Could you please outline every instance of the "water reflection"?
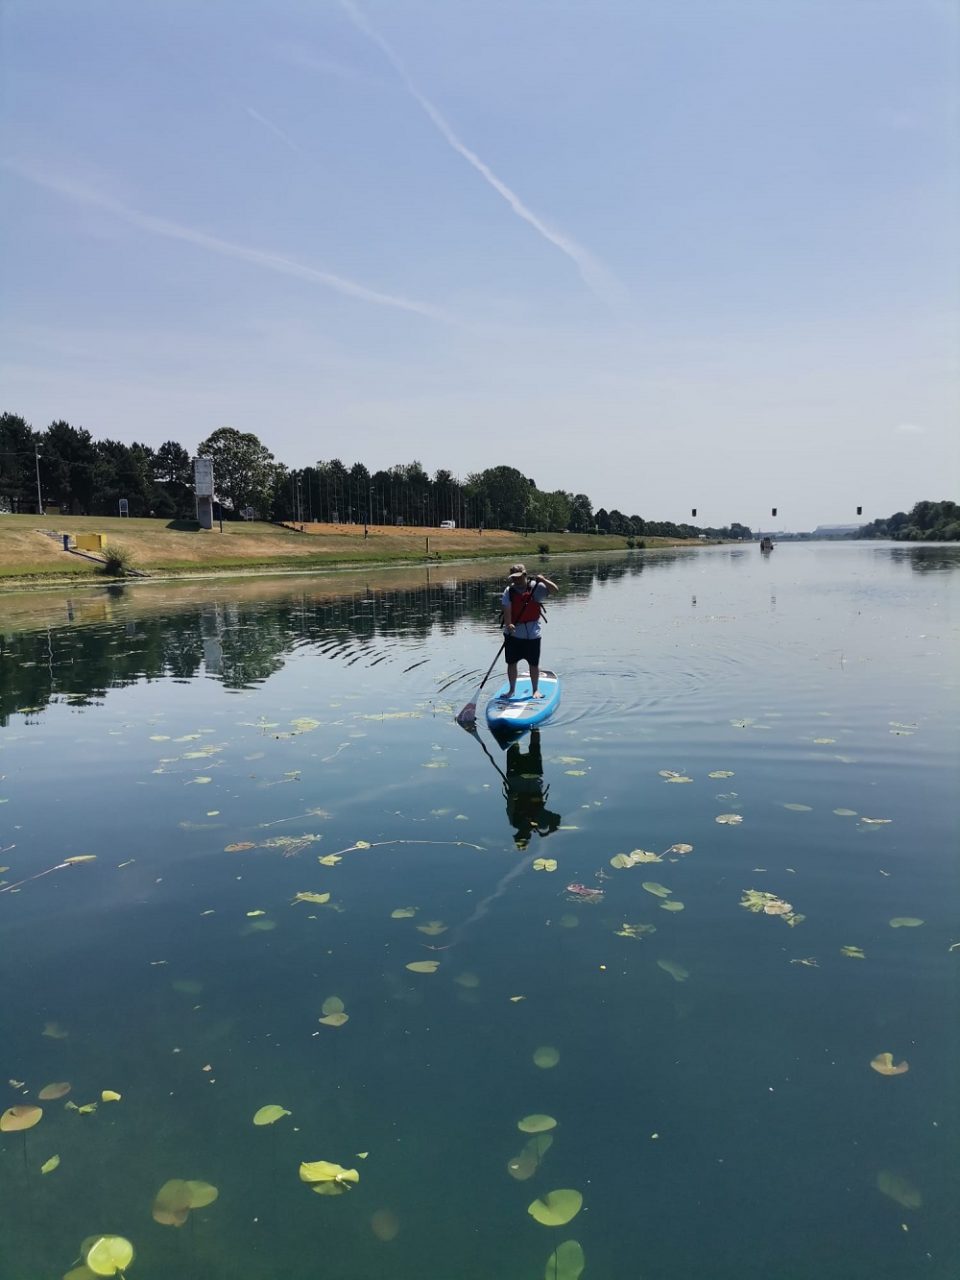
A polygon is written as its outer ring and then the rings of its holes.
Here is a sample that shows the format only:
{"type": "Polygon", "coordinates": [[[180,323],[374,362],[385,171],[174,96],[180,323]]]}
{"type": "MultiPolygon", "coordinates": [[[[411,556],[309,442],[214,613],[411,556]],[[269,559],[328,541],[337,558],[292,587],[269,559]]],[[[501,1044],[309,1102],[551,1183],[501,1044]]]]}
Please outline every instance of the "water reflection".
{"type": "MultiPolygon", "coordinates": [[[[0,634],[0,725],[16,711],[40,711],[54,699],[79,707],[104,698],[108,689],[126,686],[141,680],[215,678],[231,689],[244,689],[268,679],[293,653],[305,649],[342,664],[371,666],[402,660],[404,672],[419,664],[418,649],[431,634],[451,635],[466,620],[495,627],[504,568],[473,566],[454,575],[448,567],[440,580],[430,568],[355,576],[216,582],[175,588],[110,586],[62,596],[4,598],[4,634],[0,634]]],[[[567,562],[555,571],[566,597],[581,599],[619,579],[676,563],[677,553],[654,556],[567,562]]]]}

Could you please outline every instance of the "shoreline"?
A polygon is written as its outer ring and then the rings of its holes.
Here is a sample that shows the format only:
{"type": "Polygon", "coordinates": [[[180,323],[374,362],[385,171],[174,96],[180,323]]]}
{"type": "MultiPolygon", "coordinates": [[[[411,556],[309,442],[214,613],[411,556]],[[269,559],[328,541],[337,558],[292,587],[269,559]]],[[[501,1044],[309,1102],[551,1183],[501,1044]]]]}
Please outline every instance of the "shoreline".
{"type": "MultiPolygon", "coordinates": [[[[205,570],[192,567],[183,571],[142,571],[130,576],[115,577],[91,572],[0,577],[0,595],[30,593],[74,587],[109,587],[133,585],[164,585],[202,581],[297,576],[316,576],[372,570],[450,568],[466,565],[481,565],[511,557],[499,551],[485,556],[460,556],[452,554],[445,558],[412,558],[315,561],[300,565],[287,561],[276,564],[256,563],[247,568],[233,565],[212,566],[205,570]]],[[[612,547],[584,548],[535,553],[537,559],[562,559],[586,555],[620,555],[628,553],[642,555],[648,551],[679,550],[724,545],[718,541],[708,543],[654,538],[644,548],[612,547]]]]}

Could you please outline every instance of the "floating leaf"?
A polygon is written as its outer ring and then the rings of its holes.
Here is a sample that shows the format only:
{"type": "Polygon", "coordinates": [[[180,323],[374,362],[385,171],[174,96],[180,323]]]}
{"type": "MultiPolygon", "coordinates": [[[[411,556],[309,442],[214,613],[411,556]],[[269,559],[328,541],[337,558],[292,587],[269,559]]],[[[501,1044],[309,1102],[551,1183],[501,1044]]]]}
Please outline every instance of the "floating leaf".
{"type": "Polygon", "coordinates": [[[224,851],[228,853],[234,853],[248,850],[256,847],[255,842],[239,842],[226,845],[224,851]]]}
{"type": "Polygon", "coordinates": [[[673,891],[657,882],[646,881],[642,883],[642,888],[649,893],[660,898],[667,898],[673,891]]]}
{"type": "Polygon", "coordinates": [[[544,1133],[556,1127],[557,1121],[549,1115],[535,1113],[524,1117],[519,1121],[517,1127],[522,1132],[530,1134],[537,1134],[544,1133]]]}
{"type": "Polygon", "coordinates": [[[840,953],[845,956],[851,958],[865,959],[865,952],[858,946],[849,945],[841,947],[840,953]]]}
{"type": "Polygon", "coordinates": [[[736,825],[742,823],[743,819],[741,815],[737,814],[722,814],[715,817],[715,822],[724,825],[736,825]]]}
{"type": "Polygon", "coordinates": [[[835,744],[836,739],[829,737],[818,737],[813,740],[815,745],[820,745],[835,744]]]}
{"type": "Polygon", "coordinates": [[[89,1270],[99,1276],[111,1276],[121,1272],[129,1267],[134,1257],[133,1245],[123,1237],[115,1236],[92,1237],[81,1246],[81,1254],[89,1270]]]}
{"type": "Polygon", "coordinates": [[[340,1194],[349,1189],[351,1185],[359,1183],[359,1173],[355,1170],[345,1168],[335,1163],[321,1160],[313,1162],[301,1162],[299,1170],[300,1180],[314,1185],[312,1189],[322,1194],[340,1194]],[[320,1187],[327,1187],[325,1191],[319,1190],[320,1187]]]}
{"type": "Polygon", "coordinates": [[[21,1104],[10,1107],[0,1115],[0,1132],[25,1131],[35,1126],[42,1119],[43,1111],[41,1107],[31,1104],[21,1104]]]}
{"type": "Polygon", "coordinates": [[[55,1100],[64,1097],[71,1092],[72,1086],[69,1082],[56,1082],[44,1086],[37,1095],[40,1101],[55,1100]]]}
{"type": "Polygon", "coordinates": [[[524,1181],[532,1177],[539,1167],[543,1157],[551,1147],[554,1140],[552,1134],[544,1133],[529,1139],[519,1154],[511,1158],[507,1163],[507,1171],[515,1180],[524,1181]]]}
{"type": "Polygon", "coordinates": [[[808,812],[812,811],[812,807],[808,805],[797,803],[786,803],[781,806],[788,810],[799,812],[808,812]]]}
{"type": "Polygon", "coordinates": [[[468,971],[454,977],[453,981],[465,989],[475,989],[481,984],[478,975],[468,971]]]}
{"type": "Polygon", "coordinates": [[[87,855],[76,855],[63,859],[63,865],[72,865],[95,861],[98,855],[85,854],[87,855]]]}
{"type": "Polygon", "coordinates": [[[253,1117],[253,1124],[256,1126],[263,1126],[272,1125],[285,1116],[291,1115],[292,1113],[278,1104],[267,1104],[257,1110],[253,1117]]]}
{"type": "Polygon", "coordinates": [[[261,909],[255,909],[246,912],[246,917],[251,918],[262,917],[266,915],[265,911],[261,909]]]}
{"type": "Polygon", "coordinates": [[[339,997],[334,995],[326,998],[323,1002],[321,1008],[323,1015],[328,1015],[334,1013],[343,1012],[345,1008],[344,1002],[339,997]]]}
{"type": "Polygon", "coordinates": [[[191,1194],[189,1186],[185,1180],[173,1179],[163,1184],[154,1199],[152,1207],[152,1218],[162,1225],[182,1226],[187,1220],[191,1206],[191,1194]]]}
{"type": "Polygon", "coordinates": [[[559,1051],[554,1046],[541,1046],[536,1049],[532,1056],[534,1064],[538,1067],[544,1069],[550,1069],[554,1067],[559,1063],[560,1057],[559,1051]]]}
{"type": "Polygon", "coordinates": [[[41,1174],[46,1175],[58,1168],[61,1161],[59,1154],[55,1154],[43,1163],[40,1168],[41,1174]]]}
{"type": "Polygon", "coordinates": [[[435,973],[439,967],[440,962],[436,960],[423,960],[409,963],[405,966],[407,970],[417,973],[435,973]]]}
{"type": "Polygon", "coordinates": [[[320,855],[317,860],[319,864],[328,867],[336,866],[342,859],[341,855],[335,854],[329,854],[327,855],[320,855]]]}
{"type": "Polygon", "coordinates": [[[629,854],[619,853],[610,859],[610,865],[616,869],[626,869],[636,865],[629,854]]]}
{"type": "Polygon", "coordinates": [[[684,904],[678,900],[673,900],[669,901],[660,902],[660,909],[661,909],[671,912],[679,912],[685,909],[684,904]]]}
{"type": "Polygon", "coordinates": [[[105,1103],[112,1102],[118,1102],[122,1099],[122,1095],[118,1092],[111,1090],[103,1090],[101,1093],[101,1101],[105,1103]]]}
{"type": "Polygon", "coordinates": [[[305,902],[319,904],[325,904],[330,900],[331,896],[330,892],[324,893],[320,893],[305,891],[295,893],[291,905],[300,902],[305,902]]]}
{"type": "Polygon", "coordinates": [[[352,847],[355,849],[368,849],[372,847],[371,843],[363,840],[357,840],[352,847]]]}
{"type": "Polygon", "coordinates": [[[903,1207],[910,1209],[919,1209],[923,1203],[923,1198],[921,1192],[910,1184],[904,1177],[892,1172],[883,1170],[877,1173],[876,1185],[879,1191],[895,1201],[903,1207]]]}
{"type": "Polygon", "coordinates": [[[415,916],[417,911],[417,907],[401,907],[391,911],[391,918],[396,919],[400,919],[411,918],[415,916]]]}
{"type": "Polygon", "coordinates": [[[276,929],[276,921],[268,918],[254,920],[248,927],[248,932],[267,932],[276,929]]]}
{"type": "Polygon", "coordinates": [[[861,816],[860,820],[862,824],[869,825],[887,825],[892,823],[892,819],[886,818],[871,818],[861,816]]]}
{"type": "Polygon", "coordinates": [[[909,1071],[909,1065],[906,1060],[894,1065],[892,1052],[883,1052],[874,1057],[870,1063],[871,1068],[878,1073],[885,1076],[893,1076],[905,1074],[909,1071]]]}
{"type": "Polygon", "coordinates": [[[689,978],[690,974],[684,967],[673,961],[662,959],[656,961],[658,967],[667,973],[677,982],[684,982],[689,978]]]}
{"type": "Polygon", "coordinates": [[[335,1027],[339,1027],[345,1024],[349,1019],[349,1015],[341,1011],[331,1013],[318,1019],[320,1024],[335,1027]]]}
{"type": "Polygon", "coordinates": [[[572,1220],[579,1212],[582,1206],[583,1198],[580,1192],[572,1189],[561,1189],[549,1192],[529,1205],[527,1211],[535,1220],[543,1225],[553,1227],[564,1225],[572,1220]]]}
{"type": "Polygon", "coordinates": [[[769,892],[750,889],[743,891],[739,906],[752,912],[781,917],[791,927],[801,922],[806,917],[798,913],[795,913],[791,904],[769,892]]]}
{"type": "Polygon", "coordinates": [[[846,808],[837,808],[832,811],[835,815],[844,817],[857,816],[857,811],[846,808]]]}
{"type": "Polygon", "coordinates": [[[585,1266],[585,1256],[581,1245],[576,1240],[568,1240],[561,1244],[550,1256],[547,1261],[544,1276],[546,1280],[579,1280],[585,1266]]]}
{"type": "Polygon", "coordinates": [[[629,938],[641,940],[644,935],[651,934],[656,932],[656,926],[645,923],[630,924],[625,922],[621,925],[620,929],[616,931],[616,935],[629,938]]]}
{"type": "Polygon", "coordinates": [[[188,1190],[190,1210],[206,1207],[218,1198],[219,1192],[215,1186],[204,1181],[188,1180],[185,1184],[188,1190]]]}
{"type": "Polygon", "coordinates": [[[448,927],[442,921],[434,920],[415,927],[417,930],[429,936],[438,936],[447,931],[448,927]]]}
{"type": "Polygon", "coordinates": [[[536,858],[532,864],[532,869],[536,871],[555,872],[558,865],[557,860],[549,858],[536,858]]]}
{"type": "Polygon", "coordinates": [[[708,776],[711,779],[725,779],[736,775],[734,771],[724,770],[716,770],[709,773],[708,776]]]}
{"type": "Polygon", "coordinates": [[[59,1040],[68,1038],[69,1033],[61,1027],[60,1024],[54,1021],[50,1021],[45,1024],[41,1034],[45,1037],[59,1040]]]}
{"type": "Polygon", "coordinates": [[[685,855],[693,852],[694,847],[690,844],[682,843],[678,843],[670,846],[666,852],[681,855],[685,855]]]}
{"type": "Polygon", "coordinates": [[[580,769],[568,769],[564,771],[567,776],[580,777],[586,776],[587,771],[580,769]]]}
{"type": "Polygon", "coordinates": [[[918,927],[924,924],[924,920],[914,917],[898,917],[890,919],[889,923],[891,928],[901,928],[905,927],[910,928],[918,927]]]}

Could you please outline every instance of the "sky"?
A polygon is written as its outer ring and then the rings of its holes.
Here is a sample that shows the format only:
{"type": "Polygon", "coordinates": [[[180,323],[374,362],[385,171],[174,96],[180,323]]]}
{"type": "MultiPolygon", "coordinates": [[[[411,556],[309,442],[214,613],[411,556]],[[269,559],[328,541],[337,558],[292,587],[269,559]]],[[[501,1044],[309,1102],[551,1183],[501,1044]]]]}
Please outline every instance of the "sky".
{"type": "Polygon", "coordinates": [[[220,425],[254,432],[290,467],[336,457],[375,469],[414,460],[461,475],[501,464],[629,515],[721,525],[731,521],[789,529],[883,517],[922,498],[960,497],[960,276],[958,175],[960,6],[953,0],[210,0],[0,0],[2,242],[0,409],[21,414],[38,430],[60,417],[100,437],[194,446],[220,425]]]}

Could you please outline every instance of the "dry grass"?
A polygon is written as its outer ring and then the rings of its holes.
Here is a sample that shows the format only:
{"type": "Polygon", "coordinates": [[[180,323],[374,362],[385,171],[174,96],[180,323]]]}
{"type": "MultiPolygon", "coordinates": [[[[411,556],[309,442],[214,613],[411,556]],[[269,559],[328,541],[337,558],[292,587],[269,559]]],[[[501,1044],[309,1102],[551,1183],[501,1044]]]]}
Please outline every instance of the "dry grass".
{"type": "MultiPolygon", "coordinates": [[[[371,525],[365,538],[363,525],[306,524],[300,529],[257,522],[225,523],[222,532],[180,528],[164,520],[110,517],[26,516],[0,515],[0,580],[36,580],[88,578],[97,572],[97,563],[64,552],[61,543],[40,532],[99,532],[128,549],[137,567],[153,575],[296,568],[311,570],[338,565],[384,563],[433,559],[492,558],[535,562],[540,543],[548,543],[551,553],[624,550],[627,542],[623,537],[531,532],[527,536],[506,531],[451,530],[371,525]]],[[[671,545],[668,539],[650,539],[648,545],[671,545]]]]}

